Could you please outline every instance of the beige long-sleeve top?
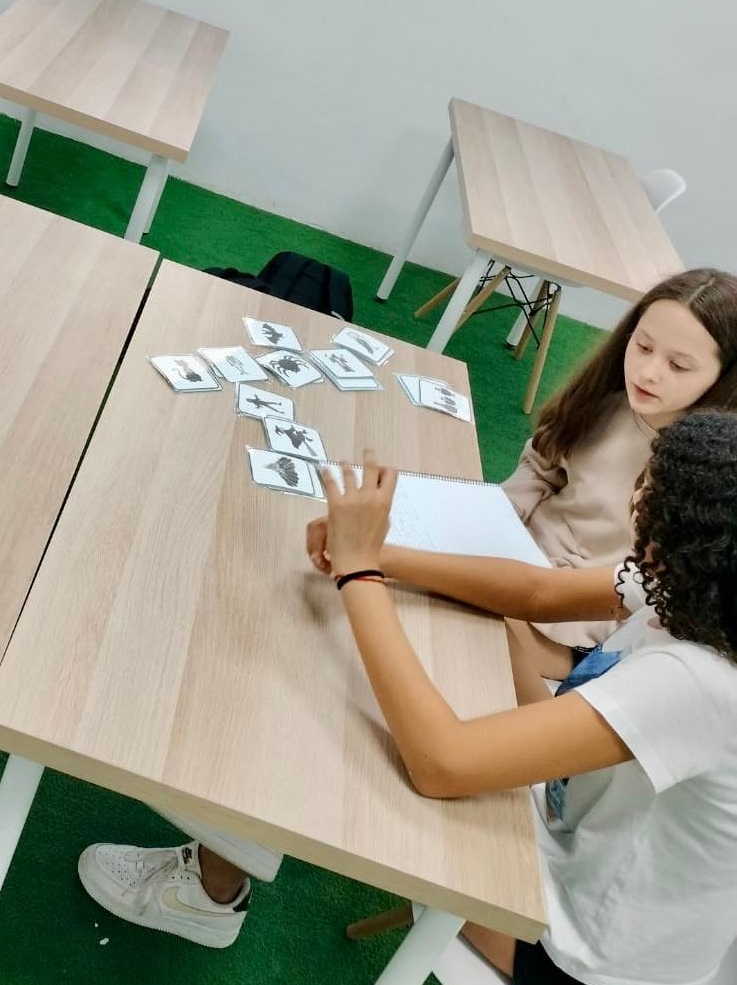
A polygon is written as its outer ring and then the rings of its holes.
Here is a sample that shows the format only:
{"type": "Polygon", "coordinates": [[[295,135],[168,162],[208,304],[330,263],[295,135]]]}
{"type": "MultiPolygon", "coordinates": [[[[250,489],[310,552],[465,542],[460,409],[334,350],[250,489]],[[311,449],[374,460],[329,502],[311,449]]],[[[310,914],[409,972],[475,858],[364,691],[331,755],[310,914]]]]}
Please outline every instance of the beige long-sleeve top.
{"type": "MultiPolygon", "coordinates": [[[[629,551],[631,546],[630,523],[630,502],[636,480],[649,460],[652,441],[657,432],[630,409],[623,392],[614,396],[605,407],[595,428],[567,457],[554,466],[533,448],[531,439],[524,447],[518,467],[502,486],[537,543],[554,566],[580,568],[615,566],[629,551]]],[[[577,623],[535,624],[546,637],[569,646],[591,646],[603,641],[615,629],[616,623],[577,623]]]]}

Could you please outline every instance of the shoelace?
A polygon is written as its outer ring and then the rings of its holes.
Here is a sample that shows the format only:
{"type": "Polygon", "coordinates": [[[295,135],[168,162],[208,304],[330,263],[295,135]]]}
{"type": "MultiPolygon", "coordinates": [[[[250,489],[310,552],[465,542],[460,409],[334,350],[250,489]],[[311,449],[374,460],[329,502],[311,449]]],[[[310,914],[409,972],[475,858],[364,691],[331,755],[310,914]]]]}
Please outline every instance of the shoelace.
{"type": "MultiPolygon", "coordinates": [[[[179,867],[179,859],[177,855],[167,851],[163,851],[145,856],[136,860],[136,869],[142,873],[140,880],[133,886],[126,890],[126,894],[132,895],[141,913],[148,904],[154,891],[153,880],[161,877],[165,878],[177,871],[179,867]]],[[[134,857],[131,852],[128,857],[131,862],[134,857]]]]}

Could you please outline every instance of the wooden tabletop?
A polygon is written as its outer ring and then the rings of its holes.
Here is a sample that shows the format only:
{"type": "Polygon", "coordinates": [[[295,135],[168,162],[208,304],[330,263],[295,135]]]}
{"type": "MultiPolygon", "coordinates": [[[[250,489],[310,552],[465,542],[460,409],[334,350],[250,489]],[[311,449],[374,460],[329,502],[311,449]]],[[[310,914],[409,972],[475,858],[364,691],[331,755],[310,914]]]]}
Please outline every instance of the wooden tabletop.
{"type": "Polygon", "coordinates": [[[454,98],[449,107],[454,152],[457,164],[467,243],[538,274],[588,287],[628,300],[635,300],[665,277],[683,270],[683,264],[648,199],[637,175],[625,157],[454,98]]]}
{"type": "Polygon", "coordinates": [[[4,651],[39,564],[156,261],[157,253],[0,195],[0,364],[0,617],[0,654],[4,651]]]}
{"type": "Polygon", "coordinates": [[[0,16],[0,96],[15,102],[180,162],[187,159],[229,32],[140,0],[19,0],[0,16]]]}
{"type": "MultiPolygon", "coordinates": [[[[255,486],[246,468],[245,445],[265,446],[260,421],[235,416],[233,388],[213,393],[174,394],[146,361],[146,355],[192,352],[197,346],[243,344],[254,350],[240,322],[244,314],[291,324],[308,347],[328,346],[339,321],[165,261],[160,272],[0,671],[0,747],[180,813],[197,816],[316,864],[533,940],[546,920],[528,792],[523,789],[450,803],[421,798],[409,785],[363,671],[334,584],[311,569],[304,553],[304,524],[324,511],[324,504],[255,486]]],[[[377,372],[385,389],[368,393],[340,393],[328,382],[290,391],[274,382],[265,387],[294,397],[298,421],[320,428],[329,456],[352,459],[371,443],[382,459],[402,467],[478,477],[481,465],[473,426],[411,405],[392,376],[395,371],[424,372],[469,392],[464,364],[396,341],[397,354],[377,372]]],[[[514,701],[506,642],[500,620],[400,587],[393,589],[406,627],[430,672],[460,714],[470,716],[509,707],[514,701]]]]}

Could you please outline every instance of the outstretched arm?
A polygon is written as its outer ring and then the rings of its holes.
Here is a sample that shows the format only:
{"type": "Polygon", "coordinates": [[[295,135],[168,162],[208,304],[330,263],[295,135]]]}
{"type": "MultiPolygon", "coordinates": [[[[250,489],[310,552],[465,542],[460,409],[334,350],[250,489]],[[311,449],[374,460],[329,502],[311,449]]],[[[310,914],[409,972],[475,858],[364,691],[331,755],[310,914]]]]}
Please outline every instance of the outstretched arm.
{"type": "MultiPolygon", "coordinates": [[[[419,792],[432,797],[455,797],[518,786],[601,768],[631,759],[631,753],[610,726],[574,691],[554,701],[544,701],[494,715],[466,721],[460,720],[429,679],[405,634],[386,586],[379,581],[353,580],[344,585],[341,594],[367,675],[412,781],[419,792]]],[[[379,568],[396,474],[367,459],[360,489],[350,468],[344,469],[345,493],[341,494],[330,474],[324,476],[329,506],[327,549],[337,573],[379,568]]]]}
{"type": "MultiPolygon", "coordinates": [[[[436,553],[382,544],[377,561],[387,576],[495,613],[523,620],[544,622],[604,620],[622,616],[621,602],[614,589],[614,577],[612,568],[580,570],[543,568],[512,560],[436,553]]],[[[328,518],[324,517],[307,524],[307,552],[315,567],[327,574],[337,570],[327,545],[328,533],[328,518]]]]}

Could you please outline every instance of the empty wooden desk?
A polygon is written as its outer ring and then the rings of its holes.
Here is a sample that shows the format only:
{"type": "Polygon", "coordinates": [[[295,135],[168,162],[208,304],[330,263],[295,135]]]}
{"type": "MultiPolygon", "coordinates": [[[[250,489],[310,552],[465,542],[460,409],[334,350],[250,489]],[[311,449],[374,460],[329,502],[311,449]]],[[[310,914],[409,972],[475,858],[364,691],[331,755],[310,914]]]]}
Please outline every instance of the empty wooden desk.
{"type": "MultiPolygon", "coordinates": [[[[683,269],[683,264],[648,199],[637,174],[625,157],[454,98],[449,105],[451,135],[417,210],[376,294],[381,299],[387,299],[454,157],[457,165],[465,241],[475,251],[428,344],[429,349],[442,352],[492,257],[540,276],[544,281],[565,282],[595,289],[632,302],[662,279],[683,269]]],[[[535,391],[554,324],[554,311],[547,335],[544,330],[530,384],[535,391]]],[[[529,412],[532,403],[529,391],[525,409],[529,412]]]]}
{"type": "Polygon", "coordinates": [[[124,236],[137,242],[149,228],[165,184],[169,160],[186,161],[229,33],[224,30],[140,0],[19,0],[0,16],[0,96],[27,107],[6,182],[17,186],[38,111],[147,151],[152,155],[124,236]]]}
{"type": "MultiPolygon", "coordinates": [[[[146,361],[147,354],[192,352],[197,346],[248,343],[240,318],[244,314],[292,324],[306,347],[328,346],[339,321],[164,261],[0,671],[0,746],[79,777],[235,832],[308,861],[455,914],[443,926],[448,940],[465,917],[535,940],[546,922],[528,792],[524,789],[451,803],[424,799],[411,790],[368,685],[333,583],[312,570],[304,553],[304,526],[325,504],[256,487],[247,471],[245,445],[265,447],[260,420],[236,417],[233,392],[174,394],[146,361]]],[[[430,374],[468,391],[464,364],[394,341],[397,354],[377,372],[385,388],[375,393],[340,393],[328,382],[292,391],[264,384],[294,398],[298,421],[318,427],[331,457],[355,459],[371,443],[382,459],[406,468],[479,477],[480,463],[473,426],[411,405],[392,376],[397,370],[430,374]]],[[[394,590],[408,632],[440,687],[463,716],[510,707],[515,702],[505,635],[500,620],[405,588],[394,590]]]]}
{"type": "MultiPolygon", "coordinates": [[[[0,196],[0,467],[0,654],[4,652],[49,540],[158,257],[148,249],[7,198],[0,196]]],[[[7,810],[3,812],[2,843],[7,846],[12,826],[22,827],[25,812],[13,818],[7,810]]],[[[5,788],[17,779],[11,764],[3,778],[5,788]]],[[[8,867],[0,859],[0,885],[8,867]]]]}

